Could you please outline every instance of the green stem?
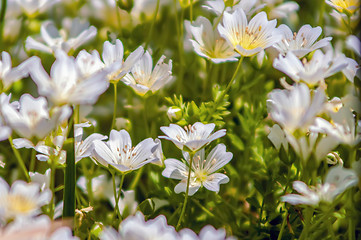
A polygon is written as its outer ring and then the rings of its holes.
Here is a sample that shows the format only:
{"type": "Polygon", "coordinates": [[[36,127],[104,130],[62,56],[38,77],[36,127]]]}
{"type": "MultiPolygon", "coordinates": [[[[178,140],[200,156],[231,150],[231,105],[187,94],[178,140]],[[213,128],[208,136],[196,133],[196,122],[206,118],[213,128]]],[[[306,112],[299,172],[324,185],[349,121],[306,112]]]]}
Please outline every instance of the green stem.
{"type": "Polygon", "coordinates": [[[29,172],[34,172],[35,168],[36,158],[36,150],[33,148],[31,151],[31,158],[29,168],[29,172]]]}
{"type": "Polygon", "coordinates": [[[11,137],[10,135],[8,139],[13,151],[15,155],[19,165],[22,170],[27,182],[30,182],[30,179],[28,171],[21,156],[19,152],[15,147],[13,143],[12,135],[11,137]]]}
{"type": "Polygon", "coordinates": [[[112,121],[111,130],[115,128],[114,127],[116,122],[117,104],[117,81],[113,81],[112,84],[113,82],[114,94],[114,101],[113,116],[112,121]]]}
{"type": "MultiPolygon", "coordinates": [[[[70,217],[74,217],[75,215],[75,210],[76,204],[75,197],[76,175],[75,157],[74,152],[74,141],[70,142],[70,146],[67,150],[66,164],[64,180],[64,191],[63,200],[64,204],[63,213],[63,218],[70,217]]],[[[70,129],[68,133],[68,139],[74,138],[74,106],[73,108],[73,114],[71,118],[69,120],[69,125],[70,129]]]]}
{"type": "Polygon", "coordinates": [[[284,217],[281,225],[279,234],[277,240],[281,240],[283,235],[287,219],[288,209],[285,213],[285,216],[284,217]]]}
{"type": "Polygon", "coordinates": [[[188,172],[187,183],[185,195],[185,197],[182,209],[178,222],[176,226],[176,230],[178,231],[181,223],[184,216],[187,204],[188,198],[189,188],[191,175],[193,159],[194,154],[195,153],[191,152],[188,154],[190,155],[190,159],[188,168],[189,168],[188,172]]]}
{"type": "Polygon", "coordinates": [[[241,56],[238,62],[238,64],[234,73],[231,79],[227,85],[226,88],[216,100],[210,113],[207,118],[207,120],[208,122],[211,118],[214,112],[216,111],[218,104],[222,102],[225,96],[233,84],[234,81],[239,71],[242,64],[242,62],[244,58],[244,56],[241,56]]]}
{"type": "Polygon", "coordinates": [[[150,29],[148,35],[147,41],[146,41],[144,49],[147,49],[148,46],[150,41],[153,34],[153,31],[156,20],[156,18],[158,14],[160,2],[160,0],[157,0],[156,8],[154,14],[151,26],[150,25],[150,29]]]}
{"type": "Polygon", "coordinates": [[[134,190],[135,189],[137,185],[144,170],[145,165],[144,167],[143,165],[143,167],[139,169],[131,185],[130,184],[130,189],[134,190]]]}
{"type": "Polygon", "coordinates": [[[50,207],[50,211],[49,215],[50,219],[53,219],[54,217],[54,208],[55,190],[55,168],[56,160],[52,154],[50,157],[51,164],[50,182],[50,189],[52,193],[52,195],[51,200],[49,205],[50,207]]]}
{"type": "Polygon", "coordinates": [[[326,223],[326,224],[328,228],[328,232],[331,237],[332,240],[336,240],[335,234],[333,228],[333,224],[330,218],[329,217],[326,223]]]}
{"type": "MultiPolygon", "coordinates": [[[[116,191],[116,184],[115,179],[114,170],[110,170],[111,175],[112,175],[113,191],[114,198],[115,202],[115,207],[114,211],[118,216],[121,220],[121,217],[119,212],[118,201],[118,195],[116,191]]],[[[114,219],[115,215],[115,213],[113,216],[114,219]]]]}
{"type": "MultiPolygon", "coordinates": [[[[0,46],[3,46],[3,31],[5,24],[5,17],[7,6],[7,0],[1,0],[1,4],[0,17],[0,46]]],[[[2,50],[1,48],[0,50],[2,50]]]]}
{"type": "Polygon", "coordinates": [[[310,224],[313,213],[313,209],[311,207],[307,207],[305,211],[305,220],[304,227],[301,234],[300,239],[301,240],[307,239],[308,235],[309,231],[310,233],[310,228],[309,228],[311,224],[310,224]]]}

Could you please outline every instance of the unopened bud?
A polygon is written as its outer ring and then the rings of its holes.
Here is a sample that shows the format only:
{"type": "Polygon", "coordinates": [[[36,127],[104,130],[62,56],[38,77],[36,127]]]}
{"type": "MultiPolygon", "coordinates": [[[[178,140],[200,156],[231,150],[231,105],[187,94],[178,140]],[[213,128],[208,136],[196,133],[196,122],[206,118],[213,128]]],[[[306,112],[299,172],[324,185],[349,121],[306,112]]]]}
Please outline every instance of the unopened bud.
{"type": "Polygon", "coordinates": [[[179,107],[173,106],[169,108],[167,112],[167,115],[170,121],[177,120],[179,120],[182,116],[182,111],[179,107]]]}

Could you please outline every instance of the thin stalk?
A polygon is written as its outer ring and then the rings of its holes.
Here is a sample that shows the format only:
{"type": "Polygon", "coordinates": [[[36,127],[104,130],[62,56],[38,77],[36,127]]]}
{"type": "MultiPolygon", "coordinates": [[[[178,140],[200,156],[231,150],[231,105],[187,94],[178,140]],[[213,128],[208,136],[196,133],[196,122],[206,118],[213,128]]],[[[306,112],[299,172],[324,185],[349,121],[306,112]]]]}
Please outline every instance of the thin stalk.
{"type": "Polygon", "coordinates": [[[51,200],[49,205],[50,207],[50,211],[49,215],[50,219],[53,219],[54,217],[54,208],[55,190],[55,165],[56,160],[53,158],[56,156],[51,155],[50,157],[51,163],[50,183],[50,189],[52,193],[52,195],[51,200]]]}
{"type": "Polygon", "coordinates": [[[202,205],[201,204],[199,201],[195,199],[191,199],[194,203],[206,213],[211,217],[217,220],[219,220],[219,218],[217,217],[215,217],[215,215],[202,205]]]}
{"type": "MultiPolygon", "coordinates": [[[[76,200],[75,199],[76,193],[75,195],[76,177],[76,171],[74,150],[75,146],[74,145],[74,141],[72,141],[69,148],[67,150],[66,164],[64,180],[64,191],[63,200],[64,204],[63,213],[63,218],[70,217],[74,217],[75,215],[76,200]]],[[[73,108],[73,115],[70,119],[69,121],[70,129],[68,133],[68,139],[73,138],[74,138],[74,123],[75,119],[73,119],[74,117],[74,106],[73,108]]]]}
{"type": "Polygon", "coordinates": [[[215,100],[214,106],[212,110],[208,116],[207,121],[208,119],[209,121],[213,114],[216,110],[219,103],[222,102],[225,96],[231,87],[239,71],[242,64],[242,62],[244,58],[244,56],[241,56],[238,62],[238,64],[234,73],[231,79],[227,85],[226,88],[221,94],[216,101],[215,100]]]}
{"type": "Polygon", "coordinates": [[[113,116],[112,121],[111,130],[114,129],[115,124],[116,120],[117,106],[117,81],[113,81],[115,82],[111,82],[113,83],[114,93],[114,101],[113,116]]]}
{"type": "Polygon", "coordinates": [[[160,2],[160,0],[157,0],[156,8],[154,14],[152,22],[150,28],[148,35],[147,41],[146,41],[144,49],[147,49],[148,46],[150,41],[153,34],[153,31],[156,20],[156,18],[158,14],[160,2]]]}
{"type": "MultiPolygon", "coordinates": [[[[5,23],[5,17],[7,6],[7,0],[1,0],[1,4],[0,17],[0,46],[3,46],[3,31],[5,23]]],[[[2,50],[1,48],[0,50],[2,50]]]]}
{"type": "Polygon", "coordinates": [[[136,175],[133,181],[130,186],[130,189],[134,190],[138,184],[139,181],[144,170],[144,167],[146,166],[144,166],[140,168],[136,174],[136,175]]]}
{"type": "Polygon", "coordinates": [[[301,240],[307,239],[308,235],[310,231],[310,225],[312,224],[310,224],[313,213],[313,209],[310,207],[309,207],[304,211],[306,211],[305,214],[305,222],[304,227],[301,234],[300,239],[301,240]]]}
{"type": "Polygon", "coordinates": [[[264,198],[263,198],[260,210],[259,218],[258,227],[261,228],[261,225],[263,214],[264,202],[265,204],[264,198]]]}
{"type": "Polygon", "coordinates": [[[14,153],[19,165],[22,170],[25,177],[28,183],[29,181],[30,183],[30,179],[28,171],[21,156],[19,152],[14,146],[12,136],[8,136],[10,137],[8,139],[12,149],[14,153]]]}
{"type": "MultiPolygon", "coordinates": [[[[115,201],[115,212],[121,220],[121,218],[119,211],[118,200],[118,195],[116,189],[116,184],[115,179],[114,170],[110,170],[110,172],[112,176],[113,189],[113,193],[115,201]]],[[[116,215],[113,215],[113,219],[114,217],[116,215]]]]}
{"type": "Polygon", "coordinates": [[[33,147],[31,151],[31,156],[29,168],[29,172],[34,172],[35,168],[36,158],[36,151],[33,147]]]}
{"type": "Polygon", "coordinates": [[[285,215],[282,222],[279,234],[277,240],[281,240],[283,235],[287,219],[288,209],[285,213],[285,215]]]}
{"type": "Polygon", "coordinates": [[[333,228],[333,224],[330,218],[328,218],[328,220],[326,224],[328,228],[328,232],[331,237],[332,240],[336,240],[335,234],[333,228]]]}
{"type": "Polygon", "coordinates": [[[190,160],[188,168],[189,168],[188,172],[187,183],[185,195],[185,197],[182,209],[178,222],[176,226],[176,230],[179,230],[180,225],[184,216],[187,204],[188,198],[189,189],[191,174],[193,159],[194,153],[192,152],[189,153],[190,157],[190,160]]]}

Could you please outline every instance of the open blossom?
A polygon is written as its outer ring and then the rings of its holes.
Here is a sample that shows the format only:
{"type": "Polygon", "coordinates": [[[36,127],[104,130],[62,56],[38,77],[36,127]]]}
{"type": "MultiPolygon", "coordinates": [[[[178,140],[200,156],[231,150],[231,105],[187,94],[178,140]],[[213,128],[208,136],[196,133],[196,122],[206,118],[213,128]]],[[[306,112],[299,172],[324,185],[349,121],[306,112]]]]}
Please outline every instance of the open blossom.
{"type": "Polygon", "coordinates": [[[361,120],[355,124],[355,118],[351,110],[346,107],[342,107],[339,111],[330,113],[331,117],[331,121],[330,122],[322,118],[316,118],[315,124],[312,131],[325,133],[329,136],[334,138],[341,143],[353,146],[357,145],[361,140],[361,120]]]}
{"type": "Polygon", "coordinates": [[[210,225],[206,225],[206,226],[202,228],[199,234],[200,235],[195,234],[191,229],[183,229],[179,232],[180,236],[180,240],[234,240],[237,238],[231,237],[226,237],[226,231],[223,229],[216,229],[212,226],[210,225]]]}
{"type": "Polygon", "coordinates": [[[354,171],[350,169],[346,169],[339,165],[331,168],[327,174],[324,184],[313,187],[308,187],[305,183],[301,181],[297,181],[293,182],[293,188],[301,194],[288,194],[282,197],[282,201],[287,202],[293,205],[303,204],[306,205],[317,206],[321,202],[332,202],[338,195],[342,193],[347,189],[353,186],[357,185],[359,180],[357,175],[354,171]]]}
{"type": "Polygon", "coordinates": [[[100,237],[101,240],[125,239],[140,240],[149,240],[153,239],[166,240],[178,240],[178,235],[173,226],[168,226],[166,216],[160,215],[154,219],[149,220],[145,221],[143,214],[141,212],[137,212],[135,216],[130,216],[120,223],[119,232],[111,228],[106,228],[102,233],[100,237]]]}
{"type": "Polygon", "coordinates": [[[67,53],[71,50],[75,50],[82,45],[96,36],[97,30],[94,26],[89,26],[89,22],[83,22],[78,18],[72,19],[74,20],[65,19],[63,23],[64,29],[58,30],[55,25],[53,21],[46,21],[42,24],[41,29],[41,37],[45,44],[36,40],[31,37],[27,37],[25,46],[27,50],[33,49],[41,51],[52,54],[60,49],[67,53]]]}
{"type": "Polygon", "coordinates": [[[32,183],[33,182],[39,184],[40,186],[41,191],[43,191],[47,189],[49,189],[50,185],[50,176],[51,170],[50,168],[46,170],[44,174],[43,174],[36,172],[29,172],[29,175],[32,183]]]}
{"type": "Polygon", "coordinates": [[[60,2],[60,0],[16,0],[16,2],[27,15],[31,17],[46,11],[48,9],[53,5],[58,2],[60,2]]]}
{"type": "Polygon", "coordinates": [[[69,56],[63,51],[60,50],[56,52],[56,59],[51,68],[50,77],[41,65],[41,61],[38,57],[36,62],[30,72],[31,77],[37,85],[39,94],[45,96],[56,105],[70,104],[74,104],[78,105],[83,104],[94,104],[102,93],[108,88],[109,84],[106,78],[107,72],[105,71],[99,71],[89,76],[83,76],[81,71],[79,69],[74,58],[69,56]]]}
{"type": "Polygon", "coordinates": [[[321,34],[322,30],[320,26],[313,28],[309,25],[304,25],[299,29],[298,33],[292,33],[291,29],[285,24],[281,24],[277,29],[280,31],[283,37],[282,40],[274,44],[273,47],[277,49],[282,55],[284,55],[291,50],[296,57],[300,58],[311,52],[315,50],[323,47],[329,44],[333,37],[327,37],[315,42],[321,34]]]}
{"type": "Polygon", "coordinates": [[[19,180],[14,182],[10,188],[8,184],[0,177],[0,210],[3,214],[4,218],[8,220],[13,219],[28,217],[33,217],[41,212],[40,208],[44,205],[49,203],[51,196],[51,190],[45,190],[40,193],[40,186],[35,183],[28,183],[19,180]]]}
{"type": "Polygon", "coordinates": [[[168,64],[164,62],[165,56],[161,56],[153,70],[153,64],[152,57],[147,50],[143,55],[133,66],[128,74],[126,74],[122,80],[125,84],[131,86],[139,95],[143,95],[150,91],[154,92],[165,86],[165,85],[171,81],[172,77],[172,62],[173,61],[169,60],[168,64]]]}
{"type": "Polygon", "coordinates": [[[0,239],[5,239],[18,240],[22,239],[33,240],[78,240],[78,238],[73,236],[72,231],[69,227],[61,225],[51,221],[48,216],[42,215],[37,217],[24,219],[20,219],[12,222],[8,224],[4,228],[0,228],[0,239]]]}
{"type": "Polygon", "coordinates": [[[59,124],[65,120],[70,116],[71,112],[70,108],[66,106],[54,108],[53,107],[51,115],[48,109],[48,103],[44,97],[34,98],[30,94],[25,94],[21,96],[19,101],[20,105],[19,110],[15,109],[12,105],[8,104],[2,106],[2,114],[4,118],[10,127],[14,130],[21,136],[28,139],[35,137],[39,139],[42,139],[50,133],[59,124]]]}
{"type": "Polygon", "coordinates": [[[190,196],[197,192],[200,187],[203,186],[208,190],[218,192],[221,184],[229,182],[229,178],[224,174],[220,173],[215,173],[220,169],[228,163],[232,159],[233,155],[232,153],[226,151],[226,147],[222,144],[218,144],[208,155],[206,159],[204,149],[202,149],[195,154],[193,158],[191,169],[191,176],[188,176],[189,170],[190,156],[188,152],[183,152],[183,155],[188,164],[186,164],[176,159],[166,159],[164,163],[166,167],[162,173],[163,176],[166,177],[181,180],[181,181],[174,189],[176,193],[185,192],[186,190],[188,177],[190,177],[189,192],[190,196]]]}
{"type": "Polygon", "coordinates": [[[186,28],[188,28],[194,39],[189,39],[193,46],[195,52],[200,56],[209,59],[215,63],[219,63],[229,61],[237,61],[238,54],[235,53],[233,46],[228,43],[225,39],[221,37],[217,29],[213,27],[209,20],[205,17],[199,16],[196,21],[192,23],[188,21],[185,21],[186,28]]]}
{"type": "Polygon", "coordinates": [[[343,12],[347,12],[350,14],[352,14],[360,8],[360,1],[358,0],[325,0],[326,3],[337,10],[338,11],[342,13],[343,12]]]}
{"type": "Polygon", "coordinates": [[[226,7],[225,1],[221,0],[210,0],[205,2],[205,5],[202,6],[208,10],[213,12],[219,16],[223,14],[225,11],[230,12],[234,11],[239,8],[243,9],[243,10],[247,16],[251,16],[254,13],[259,9],[263,8],[266,4],[261,4],[257,6],[256,7],[257,1],[258,0],[240,0],[237,4],[237,0],[231,1],[229,2],[234,6],[230,7],[226,7]]]}
{"type": "Polygon", "coordinates": [[[12,64],[10,54],[4,51],[1,53],[0,68],[0,80],[2,84],[5,91],[10,88],[13,83],[19,80],[28,76],[28,66],[32,64],[33,58],[30,58],[25,61],[18,66],[13,68],[12,69],[12,64]]]}
{"type": "Polygon", "coordinates": [[[293,86],[291,90],[284,90],[276,89],[271,92],[267,101],[267,105],[271,118],[281,126],[287,132],[292,134],[295,131],[299,129],[303,131],[307,131],[309,125],[312,124],[317,114],[321,113],[324,109],[326,98],[324,91],[320,88],[314,93],[312,99],[311,96],[310,89],[304,84],[299,84],[293,86]]]}
{"type": "Polygon", "coordinates": [[[198,122],[196,122],[195,124],[187,126],[184,129],[178,125],[174,124],[170,124],[169,127],[163,127],[159,128],[168,136],[159,136],[159,138],[163,138],[172,141],[178,148],[182,150],[185,148],[193,152],[197,151],[207,145],[214,140],[224,136],[226,133],[225,129],[220,130],[212,134],[215,127],[215,123],[205,124],[198,122]]]}
{"type": "Polygon", "coordinates": [[[157,160],[153,154],[157,146],[153,139],[148,138],[139,143],[137,146],[133,147],[129,133],[125,130],[115,131],[117,130],[111,130],[109,140],[105,142],[98,140],[93,141],[94,147],[93,156],[97,162],[107,167],[110,165],[114,168],[122,172],[126,172],[138,169],[146,164],[157,160]]]}
{"type": "Polygon", "coordinates": [[[275,59],[273,63],[273,67],[283,72],[289,76],[293,81],[298,82],[303,82],[308,85],[313,86],[324,82],[324,79],[331,76],[336,73],[346,68],[349,64],[345,58],[341,56],[334,58],[332,51],[327,51],[325,55],[321,50],[317,50],[313,55],[311,60],[309,62],[305,59],[301,61],[298,57],[295,56],[293,52],[288,52],[285,56],[279,55],[279,57],[275,59]]]}
{"type": "Polygon", "coordinates": [[[271,46],[280,40],[281,40],[281,35],[277,32],[276,28],[277,21],[275,20],[268,21],[267,16],[265,12],[261,12],[252,18],[248,24],[248,22],[245,14],[242,9],[238,9],[232,13],[224,12],[223,20],[222,24],[218,24],[218,30],[221,36],[225,38],[235,49],[240,55],[246,56],[250,56],[254,55],[271,46]]]}

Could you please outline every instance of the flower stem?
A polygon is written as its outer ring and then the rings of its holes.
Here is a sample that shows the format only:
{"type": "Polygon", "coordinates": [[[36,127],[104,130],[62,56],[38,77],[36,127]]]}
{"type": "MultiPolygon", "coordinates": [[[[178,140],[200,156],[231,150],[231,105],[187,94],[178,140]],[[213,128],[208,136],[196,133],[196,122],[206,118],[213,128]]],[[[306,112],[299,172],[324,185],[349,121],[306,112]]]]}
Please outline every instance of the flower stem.
{"type": "Polygon", "coordinates": [[[287,219],[288,209],[285,213],[285,216],[284,217],[281,225],[279,234],[277,240],[281,240],[283,235],[287,219]]]}
{"type": "Polygon", "coordinates": [[[220,96],[216,99],[212,109],[210,113],[208,115],[207,121],[209,121],[213,114],[216,110],[218,106],[218,104],[222,102],[225,96],[233,84],[234,81],[239,71],[242,64],[242,62],[244,58],[244,56],[241,56],[238,62],[238,64],[234,73],[231,79],[227,85],[225,90],[223,91],[222,92],[220,96]]]}
{"type": "Polygon", "coordinates": [[[28,183],[29,181],[30,183],[30,179],[28,171],[21,156],[19,152],[14,146],[12,136],[9,136],[8,139],[14,153],[19,165],[22,170],[25,177],[28,183]]]}
{"type": "MultiPolygon", "coordinates": [[[[5,24],[5,17],[7,6],[7,0],[1,0],[1,4],[0,17],[0,46],[3,46],[3,31],[5,24]]],[[[1,48],[0,51],[2,50],[1,48]]]]}
{"type": "Polygon", "coordinates": [[[36,150],[33,148],[31,151],[31,158],[29,168],[29,172],[34,172],[35,168],[36,158],[36,150]]]}
{"type": "MultiPolygon", "coordinates": [[[[63,213],[63,218],[70,217],[74,217],[76,204],[75,197],[76,172],[75,160],[74,149],[74,141],[70,142],[70,146],[67,150],[66,164],[64,180],[64,191],[63,200],[64,204],[63,213]]],[[[74,106],[73,108],[73,114],[69,121],[70,129],[68,133],[68,139],[74,138],[74,106]]]]}
{"type": "Polygon", "coordinates": [[[111,82],[113,83],[114,93],[114,102],[113,115],[111,127],[111,130],[114,129],[115,124],[116,120],[117,106],[117,81],[113,81],[115,82],[111,82]]]}
{"type": "Polygon", "coordinates": [[[187,180],[187,184],[186,188],[185,197],[182,209],[178,222],[176,226],[176,230],[178,231],[181,223],[184,216],[188,199],[189,188],[191,175],[192,166],[194,153],[192,152],[189,153],[190,157],[188,175],[187,180]]]}
{"type": "Polygon", "coordinates": [[[54,216],[54,208],[55,190],[55,168],[56,160],[54,155],[51,155],[50,158],[51,163],[50,169],[51,167],[50,178],[50,189],[52,193],[52,195],[51,200],[49,205],[50,207],[49,217],[53,220],[54,216]]]}
{"type": "Polygon", "coordinates": [[[311,219],[313,214],[313,209],[311,207],[307,207],[305,211],[305,222],[304,227],[300,236],[300,240],[309,239],[307,238],[308,236],[309,231],[310,233],[310,228],[309,228],[311,224],[309,223],[311,223],[311,219]]]}
{"type": "Polygon", "coordinates": [[[152,22],[150,28],[148,35],[147,41],[146,41],[144,49],[146,50],[148,46],[150,41],[153,34],[153,31],[156,20],[158,14],[160,2],[160,0],[157,0],[156,8],[154,14],[152,22]]]}

